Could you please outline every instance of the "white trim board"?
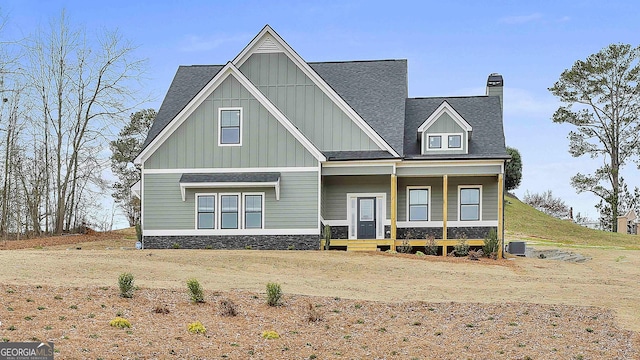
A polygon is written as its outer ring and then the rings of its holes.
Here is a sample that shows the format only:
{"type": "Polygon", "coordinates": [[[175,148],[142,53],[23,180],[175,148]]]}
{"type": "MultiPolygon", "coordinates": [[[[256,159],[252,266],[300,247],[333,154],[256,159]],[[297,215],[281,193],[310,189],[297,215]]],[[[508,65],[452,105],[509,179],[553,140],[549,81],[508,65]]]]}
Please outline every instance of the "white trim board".
{"type": "MultiPolygon", "coordinates": [[[[447,228],[453,228],[476,227],[485,227],[498,226],[498,220],[485,220],[483,221],[447,221],[447,228]]],[[[397,228],[443,228],[443,221],[425,221],[427,222],[419,221],[397,221],[397,228]]]]}
{"type": "Polygon", "coordinates": [[[264,168],[186,168],[164,169],[143,169],[143,174],[171,174],[194,173],[240,173],[263,172],[317,172],[320,170],[316,167],[268,167],[264,168]]]}
{"type": "Polygon", "coordinates": [[[239,69],[242,65],[252,54],[262,52],[258,50],[265,39],[270,36],[269,40],[277,45],[288,58],[302,70],[304,74],[308,77],[357,125],[377,145],[382,149],[388,151],[397,158],[401,156],[354,110],[339,96],[335,90],[324,81],[293,49],[267,24],[242,51],[236,57],[232,62],[239,69]]]}
{"type": "Polygon", "coordinates": [[[136,158],[133,164],[140,164],[147,160],[169,137],[197,108],[220,84],[230,76],[232,76],[264,106],[294,137],[298,141],[319,161],[326,161],[326,157],[287,119],[285,115],[236,68],[233,63],[228,62],[214,77],[170,122],[136,158]]]}
{"type": "Polygon", "coordinates": [[[211,230],[199,229],[169,230],[143,230],[143,236],[203,236],[224,235],[228,236],[239,235],[316,235],[320,236],[320,229],[314,229],[230,229],[226,230],[216,229],[211,230]]]}
{"type": "Polygon", "coordinates": [[[278,181],[272,182],[210,182],[188,183],[180,183],[180,188],[182,197],[182,201],[186,201],[186,189],[202,189],[225,188],[256,188],[275,187],[275,192],[276,200],[280,200],[280,179],[276,180],[278,181]]]}

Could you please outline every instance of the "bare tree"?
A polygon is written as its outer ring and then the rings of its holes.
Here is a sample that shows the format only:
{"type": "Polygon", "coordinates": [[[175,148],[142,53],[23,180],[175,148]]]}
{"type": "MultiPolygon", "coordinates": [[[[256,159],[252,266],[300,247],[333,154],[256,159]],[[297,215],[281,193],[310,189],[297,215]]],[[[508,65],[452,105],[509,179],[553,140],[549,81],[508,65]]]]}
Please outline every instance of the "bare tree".
{"type": "MultiPolygon", "coordinates": [[[[52,215],[54,233],[60,233],[78,222],[74,212],[83,196],[79,192],[87,189],[87,181],[92,181],[96,178],[88,177],[83,168],[96,153],[95,148],[106,147],[107,141],[104,134],[114,124],[124,121],[128,113],[141,102],[136,100],[136,84],[145,67],[145,61],[135,58],[133,45],[125,40],[116,32],[103,32],[94,39],[90,39],[85,29],[73,29],[63,11],[60,18],[52,22],[48,31],[39,31],[29,46],[30,60],[29,68],[30,84],[39,101],[37,118],[43,119],[43,136],[41,140],[44,151],[45,167],[49,172],[46,179],[52,179],[46,187],[45,212],[52,215]],[[48,198],[51,190],[53,201],[48,198]]],[[[50,227],[47,218],[45,226],[50,227]]]]}
{"type": "Polygon", "coordinates": [[[569,209],[562,199],[553,196],[552,191],[549,190],[540,194],[536,193],[532,194],[526,193],[523,199],[523,202],[551,216],[562,219],[569,217],[569,209]]]}

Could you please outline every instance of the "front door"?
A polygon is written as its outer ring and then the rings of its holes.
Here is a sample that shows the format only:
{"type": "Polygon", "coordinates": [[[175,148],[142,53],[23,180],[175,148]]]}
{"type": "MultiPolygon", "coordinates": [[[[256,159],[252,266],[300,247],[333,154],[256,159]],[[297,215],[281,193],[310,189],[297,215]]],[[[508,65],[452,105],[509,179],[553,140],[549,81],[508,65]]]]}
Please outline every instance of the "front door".
{"type": "Polygon", "coordinates": [[[357,239],[376,239],[376,197],[359,197],[357,201],[357,214],[358,218],[357,227],[357,239]]]}

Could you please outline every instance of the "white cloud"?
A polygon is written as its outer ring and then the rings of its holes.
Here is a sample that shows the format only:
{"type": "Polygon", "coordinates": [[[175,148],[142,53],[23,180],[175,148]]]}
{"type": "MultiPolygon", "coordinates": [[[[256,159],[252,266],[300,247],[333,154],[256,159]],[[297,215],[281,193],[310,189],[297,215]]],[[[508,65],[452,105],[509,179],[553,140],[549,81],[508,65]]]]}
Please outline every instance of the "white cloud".
{"type": "Polygon", "coordinates": [[[532,14],[527,15],[511,16],[507,16],[499,19],[499,22],[502,23],[506,24],[515,25],[527,23],[539,20],[543,17],[541,13],[534,13],[532,14]]]}
{"type": "Polygon", "coordinates": [[[246,43],[251,36],[244,34],[226,35],[218,34],[205,37],[196,35],[188,35],[183,39],[183,43],[180,47],[180,50],[186,52],[196,52],[213,50],[229,43],[246,43]]]}

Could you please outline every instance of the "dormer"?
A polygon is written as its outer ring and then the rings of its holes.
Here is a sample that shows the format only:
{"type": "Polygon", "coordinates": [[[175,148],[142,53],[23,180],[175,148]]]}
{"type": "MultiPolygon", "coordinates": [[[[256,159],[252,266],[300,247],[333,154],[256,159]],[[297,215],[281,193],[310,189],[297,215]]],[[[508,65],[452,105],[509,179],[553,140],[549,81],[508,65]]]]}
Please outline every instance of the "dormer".
{"type": "Polygon", "coordinates": [[[418,140],[421,144],[421,154],[426,155],[435,154],[468,154],[469,140],[471,138],[472,128],[468,122],[445,100],[419,127],[417,135],[418,140]]]}

